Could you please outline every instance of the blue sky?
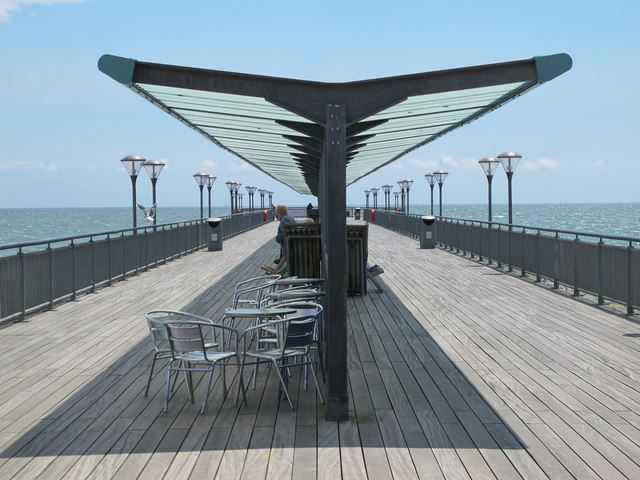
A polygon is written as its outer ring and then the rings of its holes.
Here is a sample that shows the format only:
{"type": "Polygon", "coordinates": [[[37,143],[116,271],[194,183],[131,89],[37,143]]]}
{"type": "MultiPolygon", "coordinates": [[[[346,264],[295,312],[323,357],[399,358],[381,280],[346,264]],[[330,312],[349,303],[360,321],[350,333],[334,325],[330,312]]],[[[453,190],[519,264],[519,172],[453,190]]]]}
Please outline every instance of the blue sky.
{"type": "MultiPolygon", "coordinates": [[[[411,203],[427,203],[428,187],[423,174],[442,168],[450,172],[444,187],[444,203],[485,203],[487,182],[477,161],[510,149],[524,156],[514,175],[514,203],[599,202],[640,202],[640,97],[638,83],[640,76],[640,2],[613,0],[608,2],[556,1],[519,2],[509,1],[300,1],[30,0],[0,0],[0,207],[130,206],[130,182],[119,160],[130,153],[168,162],[158,181],[158,203],[173,206],[199,205],[199,192],[192,175],[202,169],[219,177],[213,189],[213,204],[229,204],[224,182],[231,179],[276,191],[274,202],[303,206],[310,201],[219,148],[98,71],[97,60],[106,53],[153,62],[322,81],[349,81],[524,59],[564,52],[574,58],[571,71],[479,120],[417,150],[348,188],[348,204],[363,204],[365,189],[412,177],[411,203]]],[[[493,181],[495,203],[506,203],[506,176],[501,169],[493,181]]],[[[150,183],[144,171],[138,179],[138,200],[150,204],[150,183]]]]}

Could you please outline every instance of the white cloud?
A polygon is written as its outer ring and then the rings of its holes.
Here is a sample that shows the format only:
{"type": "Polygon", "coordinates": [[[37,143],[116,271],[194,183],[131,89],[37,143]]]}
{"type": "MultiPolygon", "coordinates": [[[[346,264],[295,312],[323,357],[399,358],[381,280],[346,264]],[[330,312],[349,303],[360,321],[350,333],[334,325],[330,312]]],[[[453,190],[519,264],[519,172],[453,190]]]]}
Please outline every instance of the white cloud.
{"type": "Polygon", "coordinates": [[[215,161],[211,160],[205,160],[200,163],[200,168],[204,170],[205,171],[210,170],[214,170],[218,169],[218,165],[215,161]]]}
{"type": "Polygon", "coordinates": [[[85,0],[0,0],[0,22],[5,22],[9,21],[10,14],[19,10],[22,6],[27,5],[39,4],[52,5],[62,3],[81,3],[85,0]]]}
{"type": "Polygon", "coordinates": [[[57,164],[53,163],[46,164],[43,162],[39,162],[36,166],[41,169],[48,171],[54,172],[59,170],[59,166],[57,164]]]}
{"type": "Polygon", "coordinates": [[[253,167],[249,164],[245,162],[229,162],[228,165],[228,169],[233,172],[238,171],[249,171],[253,170],[253,167]]]}
{"type": "Polygon", "coordinates": [[[2,161],[4,162],[0,162],[0,171],[9,171],[14,169],[18,167],[23,167],[28,165],[30,163],[27,161],[2,161]]]}
{"type": "Polygon", "coordinates": [[[601,159],[598,159],[588,165],[588,168],[592,170],[608,170],[608,168],[605,162],[601,159]]]}
{"type": "Polygon", "coordinates": [[[530,171],[551,170],[559,170],[559,163],[553,159],[549,158],[540,158],[533,161],[525,161],[521,162],[520,169],[530,171]]]}
{"type": "Polygon", "coordinates": [[[438,167],[438,162],[434,160],[429,160],[414,158],[412,158],[407,161],[411,166],[422,169],[426,171],[434,170],[438,167]]]}
{"type": "Polygon", "coordinates": [[[458,163],[452,156],[443,154],[440,157],[440,162],[449,167],[457,168],[459,165],[458,163]]]}
{"type": "Polygon", "coordinates": [[[391,164],[391,167],[396,170],[404,170],[405,168],[405,167],[402,163],[398,162],[395,162],[391,164]]]}

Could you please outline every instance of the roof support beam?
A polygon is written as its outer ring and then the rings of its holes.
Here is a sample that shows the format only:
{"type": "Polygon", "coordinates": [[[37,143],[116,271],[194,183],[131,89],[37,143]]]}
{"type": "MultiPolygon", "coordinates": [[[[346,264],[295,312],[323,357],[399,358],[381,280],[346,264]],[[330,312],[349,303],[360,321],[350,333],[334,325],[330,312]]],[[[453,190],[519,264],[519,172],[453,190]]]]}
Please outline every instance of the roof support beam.
{"type": "Polygon", "coordinates": [[[344,105],[328,104],[326,108],[326,139],[325,154],[322,160],[320,180],[319,202],[321,206],[319,210],[322,228],[322,253],[325,270],[326,310],[324,317],[326,325],[327,363],[329,374],[327,378],[327,420],[348,420],[347,362],[347,334],[346,281],[345,269],[346,261],[346,225],[344,212],[346,211],[346,122],[347,110],[344,105]]]}

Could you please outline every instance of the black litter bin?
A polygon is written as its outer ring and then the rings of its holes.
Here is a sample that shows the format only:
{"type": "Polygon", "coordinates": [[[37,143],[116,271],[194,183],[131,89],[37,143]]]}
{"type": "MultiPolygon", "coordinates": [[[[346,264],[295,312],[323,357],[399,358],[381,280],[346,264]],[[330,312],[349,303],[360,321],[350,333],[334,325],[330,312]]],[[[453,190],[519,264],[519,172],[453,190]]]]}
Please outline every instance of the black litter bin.
{"type": "Polygon", "coordinates": [[[359,208],[355,208],[354,212],[354,216],[355,220],[360,220],[361,216],[361,209],[359,208]]]}
{"type": "Polygon", "coordinates": [[[436,248],[436,228],[437,224],[435,216],[429,216],[421,216],[420,243],[420,248],[436,248]]]}
{"type": "Polygon", "coordinates": [[[222,223],[221,218],[213,217],[207,219],[207,243],[208,251],[213,251],[222,250],[223,246],[223,242],[222,223]]]}

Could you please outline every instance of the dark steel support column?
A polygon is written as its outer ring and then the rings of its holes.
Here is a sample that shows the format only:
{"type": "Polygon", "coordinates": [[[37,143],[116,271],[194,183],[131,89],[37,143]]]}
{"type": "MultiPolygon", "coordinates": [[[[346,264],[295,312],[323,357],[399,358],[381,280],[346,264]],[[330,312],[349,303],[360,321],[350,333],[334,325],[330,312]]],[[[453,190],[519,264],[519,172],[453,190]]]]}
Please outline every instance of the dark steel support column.
{"type": "Polygon", "coordinates": [[[326,108],[326,145],[320,173],[320,189],[319,201],[323,201],[320,210],[322,229],[322,247],[326,292],[326,313],[324,317],[326,324],[327,391],[327,420],[333,421],[348,420],[347,349],[347,320],[345,267],[346,263],[346,218],[344,214],[346,207],[346,109],[344,105],[328,104],[326,108]]]}

